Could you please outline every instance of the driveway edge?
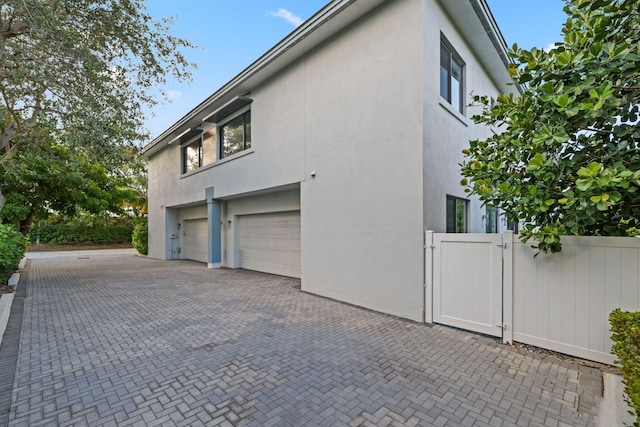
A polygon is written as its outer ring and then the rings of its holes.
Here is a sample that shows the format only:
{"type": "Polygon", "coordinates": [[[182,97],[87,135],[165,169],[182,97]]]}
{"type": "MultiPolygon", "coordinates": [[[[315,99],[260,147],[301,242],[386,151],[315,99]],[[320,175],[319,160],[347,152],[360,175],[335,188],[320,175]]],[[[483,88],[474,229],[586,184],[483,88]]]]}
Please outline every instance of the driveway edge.
{"type": "Polygon", "coordinates": [[[14,293],[7,293],[0,296],[0,345],[1,347],[3,337],[8,323],[11,309],[14,298],[14,293]]]}
{"type": "MultiPolygon", "coordinates": [[[[3,331],[2,337],[0,340],[0,425],[4,426],[8,424],[12,399],[12,395],[18,358],[25,303],[26,295],[26,284],[28,276],[28,271],[25,271],[21,274],[20,281],[17,285],[16,290],[11,296],[11,302],[5,306],[8,319],[3,331]]],[[[5,310],[3,308],[2,312],[4,317],[5,310]]]]}

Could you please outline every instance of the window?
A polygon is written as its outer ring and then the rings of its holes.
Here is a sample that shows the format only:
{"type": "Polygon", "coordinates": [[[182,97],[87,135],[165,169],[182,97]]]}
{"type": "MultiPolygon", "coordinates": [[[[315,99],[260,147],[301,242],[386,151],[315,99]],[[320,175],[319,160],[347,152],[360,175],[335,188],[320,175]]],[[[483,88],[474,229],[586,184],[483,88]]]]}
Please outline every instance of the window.
{"type": "Polygon", "coordinates": [[[446,201],[446,233],[467,233],[467,220],[468,200],[458,198],[451,196],[447,196],[446,201]]]}
{"type": "Polygon", "coordinates": [[[495,207],[487,207],[486,210],[485,221],[486,219],[486,233],[498,233],[498,229],[499,213],[498,209],[495,207]]]}
{"type": "Polygon", "coordinates": [[[182,173],[186,173],[197,169],[201,167],[202,165],[203,150],[202,149],[202,137],[198,137],[198,138],[191,142],[187,144],[182,146],[182,173]]]}
{"type": "Polygon", "coordinates": [[[464,65],[460,58],[441,40],[440,53],[440,95],[455,108],[463,114],[464,108],[464,98],[463,93],[464,89],[463,78],[463,71],[464,65]]]}
{"type": "Polygon", "coordinates": [[[224,158],[247,149],[251,147],[251,111],[246,111],[227,122],[220,127],[220,157],[224,158]]]}

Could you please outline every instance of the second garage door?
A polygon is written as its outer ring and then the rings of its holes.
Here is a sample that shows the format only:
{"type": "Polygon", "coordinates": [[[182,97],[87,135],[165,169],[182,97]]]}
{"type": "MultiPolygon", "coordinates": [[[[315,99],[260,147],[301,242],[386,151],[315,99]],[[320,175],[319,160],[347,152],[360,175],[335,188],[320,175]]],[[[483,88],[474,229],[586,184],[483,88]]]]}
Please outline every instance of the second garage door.
{"type": "Polygon", "coordinates": [[[299,278],[301,274],[300,241],[300,211],[247,215],[239,216],[239,252],[240,268],[299,278]]]}
{"type": "Polygon", "coordinates": [[[187,259],[204,262],[207,262],[208,258],[208,222],[206,218],[200,219],[184,220],[183,225],[183,251],[182,258],[187,259]]]}

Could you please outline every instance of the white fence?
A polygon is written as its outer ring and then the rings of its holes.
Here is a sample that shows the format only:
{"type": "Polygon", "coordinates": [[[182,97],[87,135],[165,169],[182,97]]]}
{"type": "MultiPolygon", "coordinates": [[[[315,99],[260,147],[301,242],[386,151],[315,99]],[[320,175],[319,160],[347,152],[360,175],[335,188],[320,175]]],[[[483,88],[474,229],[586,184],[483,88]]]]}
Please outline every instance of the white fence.
{"type": "MultiPolygon", "coordinates": [[[[503,296],[502,320],[504,342],[517,341],[595,361],[612,364],[615,358],[611,353],[610,326],[608,320],[609,313],[616,308],[629,311],[640,311],[640,238],[590,237],[562,237],[563,250],[557,254],[540,254],[534,258],[536,251],[519,241],[517,236],[506,233],[503,237],[503,259],[501,288],[503,296]]],[[[434,260],[437,268],[455,268],[456,262],[443,260],[442,256],[452,257],[457,255],[448,250],[438,254],[438,244],[431,243],[446,240],[445,235],[427,232],[427,256],[431,256],[432,263],[427,262],[427,278],[436,286],[460,286],[444,281],[439,284],[434,279],[434,260]]],[[[428,305],[426,320],[439,322],[433,315],[433,307],[440,303],[432,292],[427,298],[428,305]]],[[[456,263],[473,263],[479,269],[482,264],[468,259],[469,253],[464,251],[465,258],[458,258],[456,263]]],[[[469,245],[477,245],[475,235],[468,235],[469,245]]],[[[478,270],[478,277],[486,274],[478,270]]],[[[455,241],[460,244],[459,236],[455,241]]]]}

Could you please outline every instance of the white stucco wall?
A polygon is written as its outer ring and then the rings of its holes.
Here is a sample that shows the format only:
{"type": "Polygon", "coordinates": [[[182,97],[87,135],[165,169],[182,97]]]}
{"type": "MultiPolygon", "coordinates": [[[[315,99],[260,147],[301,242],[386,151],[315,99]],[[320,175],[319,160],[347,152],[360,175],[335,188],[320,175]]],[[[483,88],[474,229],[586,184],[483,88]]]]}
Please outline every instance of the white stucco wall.
{"type": "MultiPolygon", "coordinates": [[[[205,188],[215,187],[214,197],[222,200],[222,266],[238,267],[236,218],[240,214],[301,210],[302,290],[415,320],[422,320],[424,305],[424,270],[423,231],[426,227],[442,232],[445,226],[445,194],[464,197],[457,165],[463,160],[460,153],[470,139],[483,135],[488,130],[477,128],[470,120],[443,107],[439,94],[439,54],[440,32],[444,33],[466,63],[467,92],[492,93],[497,91],[472,52],[434,0],[389,1],[349,26],[274,77],[251,89],[252,149],[185,175],[180,175],[180,146],[172,144],[149,159],[149,188],[150,257],[170,258],[169,237],[191,204],[205,204],[205,188]],[[286,191],[268,192],[282,186],[286,191]]],[[[483,229],[481,205],[475,200],[471,206],[471,232],[483,229]]]]}
{"type": "Polygon", "coordinates": [[[301,184],[302,204],[302,288],[307,291],[346,301],[377,310],[417,320],[422,317],[422,179],[421,68],[422,54],[420,0],[390,1],[358,23],[349,27],[342,35],[308,57],[306,64],[306,143],[307,180],[301,184]],[[311,171],[316,171],[316,178],[309,178],[311,171]]]}
{"type": "MultiPolygon", "coordinates": [[[[462,115],[440,96],[440,79],[439,74],[441,33],[452,46],[464,62],[465,104],[471,103],[472,97],[471,93],[496,97],[500,91],[480,61],[481,52],[474,52],[458,30],[460,23],[454,24],[448,15],[442,11],[436,0],[424,0],[425,14],[424,36],[425,42],[424,73],[424,192],[424,229],[439,232],[446,232],[446,196],[449,195],[470,200],[468,215],[468,231],[474,233],[485,233],[485,209],[477,197],[469,197],[460,183],[461,179],[459,164],[463,162],[462,150],[469,147],[469,140],[486,138],[492,133],[488,127],[474,124],[470,117],[481,112],[480,107],[466,107],[462,115]]],[[[489,38],[486,34],[479,33],[477,37],[489,38]]]]}

